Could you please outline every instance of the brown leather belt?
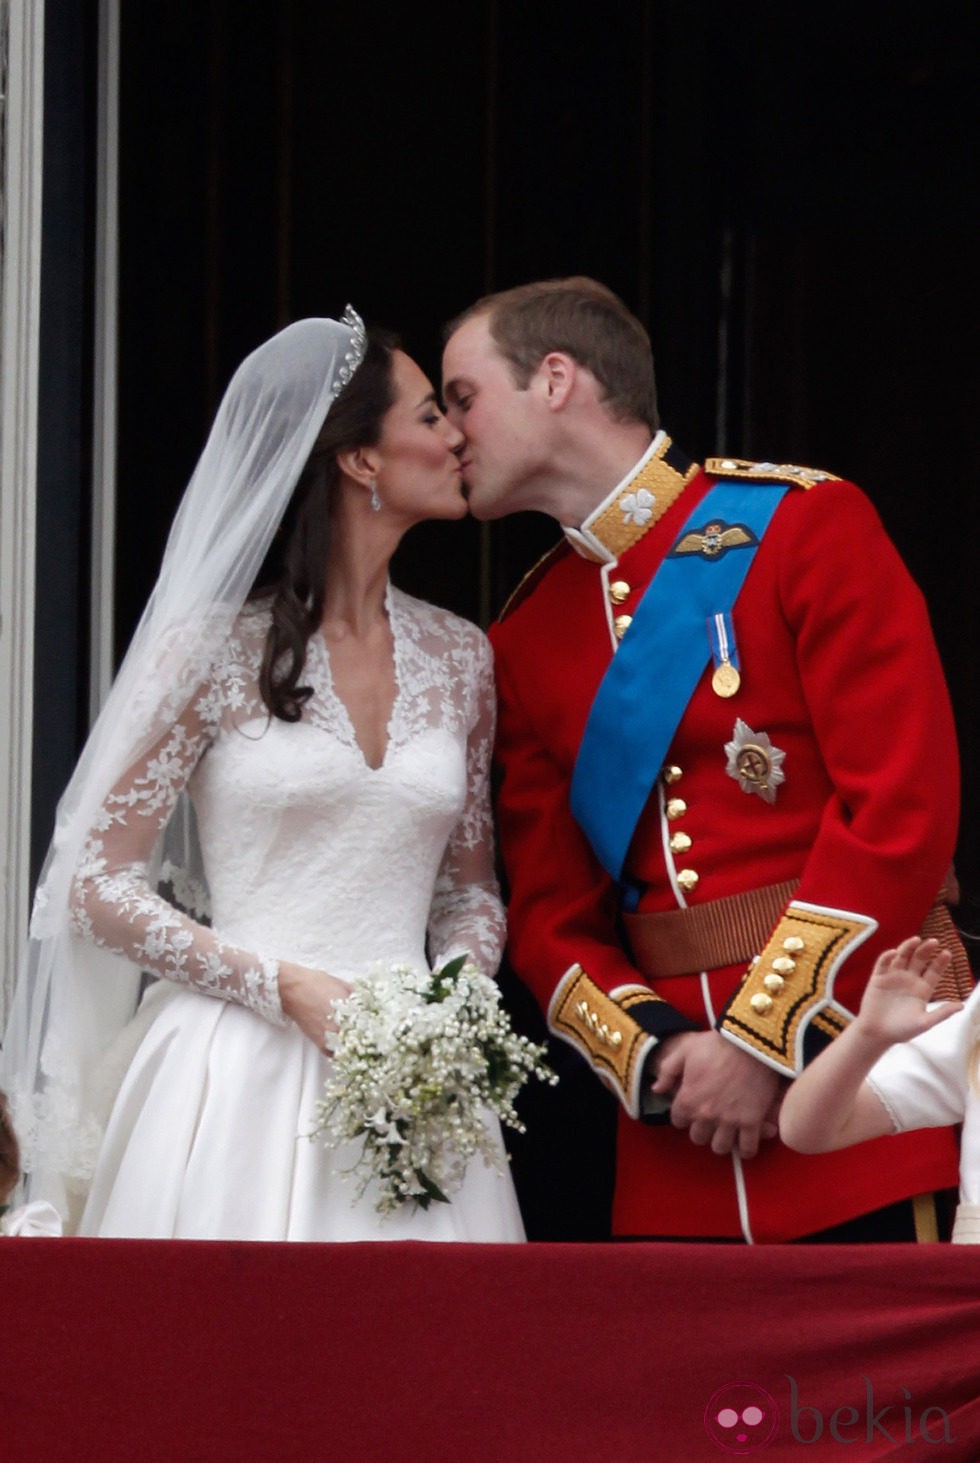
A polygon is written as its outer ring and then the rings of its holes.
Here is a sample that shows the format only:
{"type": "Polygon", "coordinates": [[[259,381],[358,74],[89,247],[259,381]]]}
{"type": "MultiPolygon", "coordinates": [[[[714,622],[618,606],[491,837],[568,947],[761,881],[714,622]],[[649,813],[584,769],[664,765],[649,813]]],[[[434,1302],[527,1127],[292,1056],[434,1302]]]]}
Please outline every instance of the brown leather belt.
{"type": "MultiPolygon", "coordinates": [[[[636,965],[647,979],[663,979],[747,963],[764,948],[799,883],[790,880],[683,909],[663,912],[624,914],[624,922],[636,965]]],[[[974,981],[967,956],[944,898],[945,887],[925,918],[920,933],[925,937],[935,937],[954,958],[937,992],[938,997],[962,999],[973,989],[974,981]]]]}
{"type": "Polygon", "coordinates": [[[961,937],[952,919],[947,903],[942,899],[942,892],[927,914],[919,933],[925,938],[936,938],[944,949],[948,950],[952,956],[952,962],[936,989],[934,998],[965,1000],[975,985],[972,969],[961,937]]]}
{"type": "Polygon", "coordinates": [[[764,948],[775,926],[798,885],[797,879],[721,898],[701,905],[664,912],[624,914],[624,921],[636,965],[648,979],[663,979],[747,962],[764,948]]]}

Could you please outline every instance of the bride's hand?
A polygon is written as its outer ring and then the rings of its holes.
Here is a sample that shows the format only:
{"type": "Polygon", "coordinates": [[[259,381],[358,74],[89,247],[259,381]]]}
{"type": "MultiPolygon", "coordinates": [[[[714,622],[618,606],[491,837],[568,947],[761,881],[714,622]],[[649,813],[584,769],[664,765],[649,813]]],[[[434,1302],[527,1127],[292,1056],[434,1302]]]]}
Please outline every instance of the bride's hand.
{"type": "Polygon", "coordinates": [[[321,1051],[326,1049],[328,1035],[337,1031],[333,1003],[344,998],[351,992],[348,984],[324,971],[286,962],[279,962],[279,993],[283,1011],[321,1051]]]}

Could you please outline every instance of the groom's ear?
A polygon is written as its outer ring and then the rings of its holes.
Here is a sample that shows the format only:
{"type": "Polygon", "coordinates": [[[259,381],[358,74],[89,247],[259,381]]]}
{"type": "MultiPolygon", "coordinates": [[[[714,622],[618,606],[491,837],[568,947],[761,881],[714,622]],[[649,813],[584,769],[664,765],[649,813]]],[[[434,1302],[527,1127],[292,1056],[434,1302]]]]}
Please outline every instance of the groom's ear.
{"type": "Polygon", "coordinates": [[[376,477],[379,469],[379,459],[375,451],[368,447],[359,447],[339,452],[336,461],[342,474],[367,488],[376,477]]]}
{"type": "Polygon", "coordinates": [[[577,362],[567,352],[551,351],[543,357],[536,374],[549,410],[561,410],[569,399],[573,388],[577,371],[577,362]]]}

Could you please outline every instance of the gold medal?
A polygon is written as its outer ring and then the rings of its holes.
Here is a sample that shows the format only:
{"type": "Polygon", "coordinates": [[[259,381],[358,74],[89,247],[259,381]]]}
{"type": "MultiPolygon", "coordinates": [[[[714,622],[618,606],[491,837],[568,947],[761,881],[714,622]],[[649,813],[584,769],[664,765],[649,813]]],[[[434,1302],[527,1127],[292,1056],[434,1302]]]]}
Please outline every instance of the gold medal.
{"type": "Polygon", "coordinates": [[[739,689],[741,682],[740,671],[728,660],[721,662],[715,669],[712,679],[712,688],[719,697],[726,699],[734,696],[739,689]]]}

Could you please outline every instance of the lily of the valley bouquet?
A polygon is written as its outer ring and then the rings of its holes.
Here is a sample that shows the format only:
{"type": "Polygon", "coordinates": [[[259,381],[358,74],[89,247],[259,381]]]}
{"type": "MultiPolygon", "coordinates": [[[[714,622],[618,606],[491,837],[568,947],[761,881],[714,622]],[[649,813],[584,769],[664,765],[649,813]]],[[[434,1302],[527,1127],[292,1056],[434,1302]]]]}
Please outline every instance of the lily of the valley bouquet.
{"type": "Polygon", "coordinates": [[[349,997],[336,1004],[337,1033],[332,1044],[332,1072],[316,1110],[315,1136],[334,1149],[360,1139],[360,1153],[344,1172],[357,1180],[355,1202],[375,1180],[377,1212],[387,1215],[406,1203],[425,1209],[433,1202],[447,1202],[460,1186],[469,1160],[478,1153],[489,1166],[500,1167],[499,1148],[483,1122],[487,1110],[512,1129],[524,1131],[513,1101],[530,1075],[553,1084],[558,1079],[543,1063],[544,1048],[513,1032],[495,982],[461,956],[434,972],[421,972],[401,965],[354,980],[349,997]]]}

